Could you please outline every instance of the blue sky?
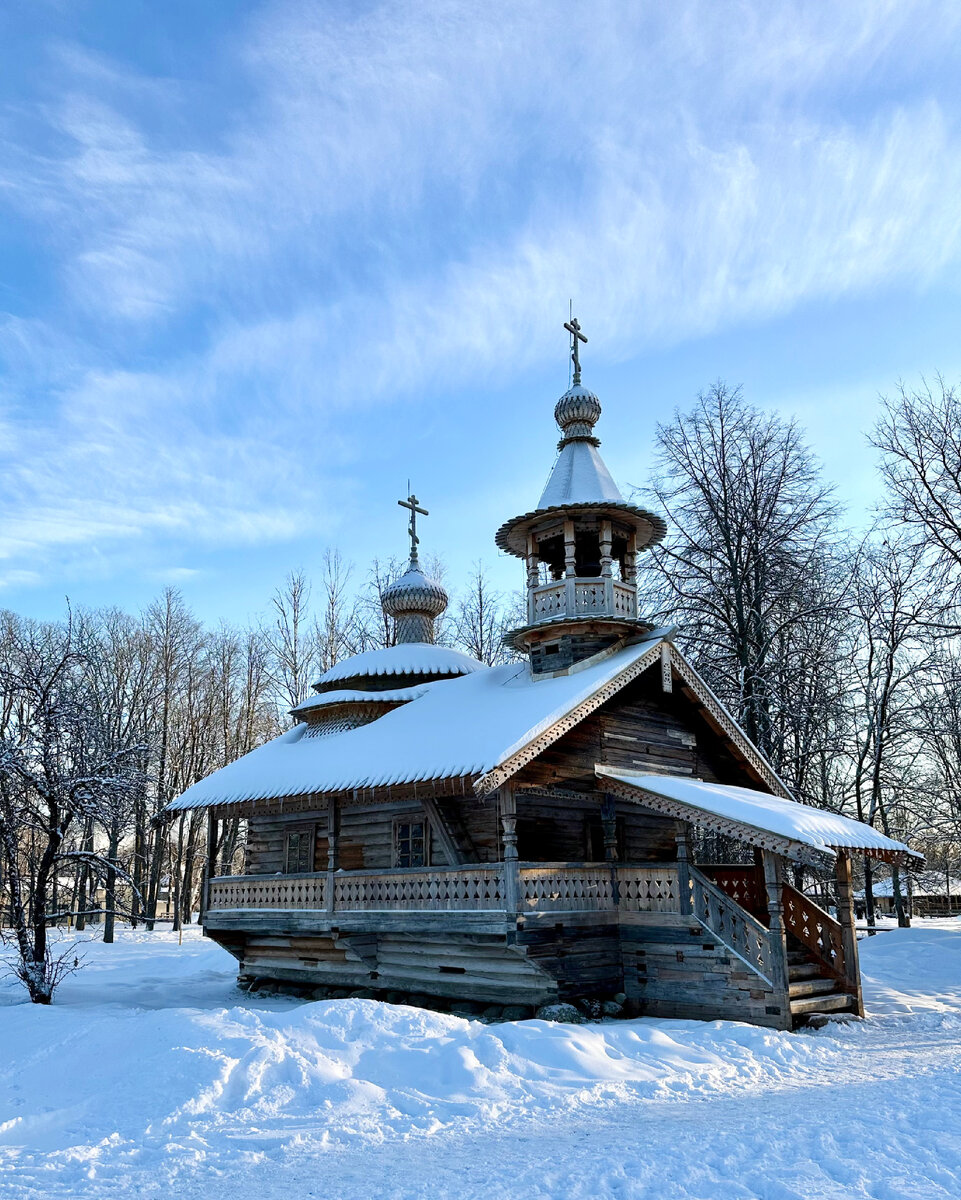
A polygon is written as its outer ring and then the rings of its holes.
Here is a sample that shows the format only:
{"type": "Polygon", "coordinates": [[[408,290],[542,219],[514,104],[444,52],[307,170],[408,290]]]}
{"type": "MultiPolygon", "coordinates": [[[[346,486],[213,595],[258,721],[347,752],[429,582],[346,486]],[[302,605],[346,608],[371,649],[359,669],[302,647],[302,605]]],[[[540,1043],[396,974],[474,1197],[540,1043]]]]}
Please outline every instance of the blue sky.
{"type": "Polygon", "coordinates": [[[600,394],[602,451],[619,482],[643,483],[656,425],[719,377],[741,385],[752,402],[800,417],[856,522],[877,496],[874,457],[863,441],[882,393],[936,372],[961,380],[958,271],[961,247],[961,4],[924,2],[815,4],[663,3],[197,3],[193,0],[39,1],[0,9],[0,604],[43,617],[61,612],[64,601],[136,607],[173,582],[208,621],[254,616],[290,567],[315,568],[328,544],[358,562],[404,552],[404,514],[395,506],[409,479],[428,509],[422,546],[445,557],[451,583],[482,557],[503,587],[521,584],[521,567],[493,549],[495,526],[534,503],[554,457],[553,405],[569,378],[564,323],[570,296],[590,341],[583,353],[585,382],[600,394]]]}

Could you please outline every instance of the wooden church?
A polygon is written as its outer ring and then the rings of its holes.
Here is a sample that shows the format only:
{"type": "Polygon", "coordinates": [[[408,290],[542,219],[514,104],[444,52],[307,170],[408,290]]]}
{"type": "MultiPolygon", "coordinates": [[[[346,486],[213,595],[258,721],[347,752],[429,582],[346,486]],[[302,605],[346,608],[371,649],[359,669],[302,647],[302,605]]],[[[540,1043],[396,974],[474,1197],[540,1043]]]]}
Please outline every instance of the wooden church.
{"type": "Polygon", "coordinates": [[[853,853],[902,864],[918,856],[866,825],[795,802],[775,772],[674,644],[671,628],[652,628],[637,612],[636,557],[666,535],[662,518],[624,500],[598,453],[599,399],[580,382],[578,323],[572,322],[574,382],[554,408],[562,435],[549,480],[535,508],[502,524],[495,544],[526,563],[527,622],[510,635],[521,660],[493,668],[434,642],[434,624],[448,597],[418,566],[417,499],[409,496],[411,549],[409,569],[386,590],[383,605],[395,624],[395,645],[343,660],[320,678],[289,731],[189,788],[171,808],[207,808],[211,849],[222,818],[243,816],[249,831],[244,875],[213,878],[214,853],[208,855],[204,931],[238,957],[242,979],[284,981],[426,1002],[429,997],[511,1007],[515,1016],[556,1000],[625,998],[627,1012],[672,1017],[738,1019],[785,1029],[815,1012],[863,1012],[850,878],[853,853]],[[791,885],[794,863],[831,878],[837,904],[832,916],[791,885]],[[712,861],[711,845],[736,847],[735,862],[712,861]]]}

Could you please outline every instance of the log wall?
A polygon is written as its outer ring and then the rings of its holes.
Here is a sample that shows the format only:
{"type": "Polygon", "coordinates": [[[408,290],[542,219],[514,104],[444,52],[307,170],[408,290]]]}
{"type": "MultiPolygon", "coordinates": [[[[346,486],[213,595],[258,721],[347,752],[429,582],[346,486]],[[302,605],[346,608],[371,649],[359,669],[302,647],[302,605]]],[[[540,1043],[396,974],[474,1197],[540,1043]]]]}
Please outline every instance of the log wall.
{"type": "Polygon", "coordinates": [[[663,914],[654,919],[634,922],[622,921],[620,933],[625,993],[643,1015],[685,1019],[731,1019],[778,1028],[791,1028],[791,1014],[780,1006],[773,991],[760,976],[702,927],[679,915],[663,914]]]}

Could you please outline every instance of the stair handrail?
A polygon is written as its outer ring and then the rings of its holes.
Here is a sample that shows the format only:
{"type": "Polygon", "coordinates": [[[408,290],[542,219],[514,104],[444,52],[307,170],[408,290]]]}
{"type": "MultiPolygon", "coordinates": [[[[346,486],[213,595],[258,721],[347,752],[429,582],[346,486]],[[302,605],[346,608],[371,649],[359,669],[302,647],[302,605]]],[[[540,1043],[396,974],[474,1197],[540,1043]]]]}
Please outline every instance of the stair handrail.
{"type": "Polygon", "coordinates": [[[731,952],[748,966],[772,988],[776,987],[773,950],[769,930],[694,866],[689,864],[692,913],[696,920],[731,952]]]}
{"type": "Polygon", "coordinates": [[[838,921],[803,893],[788,883],[784,883],[782,892],[783,916],[786,931],[799,940],[837,980],[849,990],[853,987],[847,973],[844,956],[842,926],[838,921]]]}

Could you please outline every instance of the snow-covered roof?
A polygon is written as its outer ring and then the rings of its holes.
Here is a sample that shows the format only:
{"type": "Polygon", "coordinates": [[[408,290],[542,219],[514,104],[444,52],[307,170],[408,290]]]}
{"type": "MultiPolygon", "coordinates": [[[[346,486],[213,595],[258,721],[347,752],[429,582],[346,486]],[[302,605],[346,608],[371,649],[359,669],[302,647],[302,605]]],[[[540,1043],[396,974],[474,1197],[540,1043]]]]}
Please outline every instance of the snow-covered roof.
{"type": "Polygon", "coordinates": [[[447,647],[421,642],[399,644],[388,648],[363,652],[339,662],[322,675],[314,686],[319,687],[343,680],[363,677],[393,675],[464,675],[487,669],[483,663],[460,651],[447,647]]]}
{"type": "Polygon", "coordinates": [[[544,509],[562,505],[599,502],[623,503],[623,498],[598,451],[591,441],[578,439],[568,442],[562,448],[555,462],[543,492],[537,505],[537,509],[544,509]]]}
{"type": "Polygon", "coordinates": [[[740,827],[745,840],[754,844],[765,845],[764,835],[812,849],[819,855],[831,858],[836,850],[856,850],[873,857],[922,858],[904,844],[889,838],[868,825],[828,811],[751,789],[672,776],[659,775],[598,766],[595,772],[601,777],[638,792],[638,799],[645,803],[644,796],[668,802],[659,806],[662,810],[731,833],[730,825],[740,827]]]}
{"type": "Polygon", "coordinates": [[[290,712],[295,714],[328,706],[346,703],[404,703],[417,698],[423,693],[424,683],[409,687],[374,691],[355,689],[342,689],[326,692],[309,697],[290,712]]]}
{"type": "MultiPolygon", "coordinates": [[[[372,723],[321,738],[304,737],[308,725],[302,724],[221,769],[186,790],[169,808],[178,809],[456,777],[478,777],[501,765],[575,709],[597,696],[597,704],[616,687],[626,683],[657,658],[663,631],[654,631],[641,641],[565,675],[533,678],[527,662],[479,669],[458,678],[423,683],[416,698],[388,712],[372,723]]],[[[414,645],[394,649],[418,650],[414,645]]]]}

